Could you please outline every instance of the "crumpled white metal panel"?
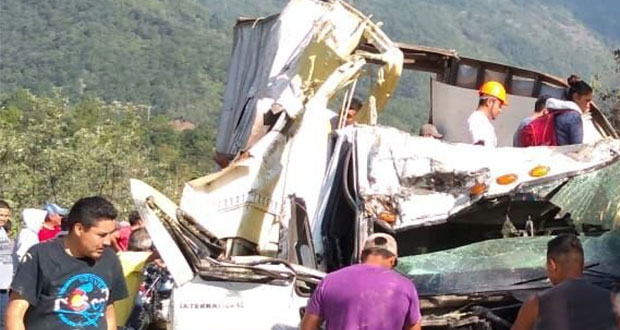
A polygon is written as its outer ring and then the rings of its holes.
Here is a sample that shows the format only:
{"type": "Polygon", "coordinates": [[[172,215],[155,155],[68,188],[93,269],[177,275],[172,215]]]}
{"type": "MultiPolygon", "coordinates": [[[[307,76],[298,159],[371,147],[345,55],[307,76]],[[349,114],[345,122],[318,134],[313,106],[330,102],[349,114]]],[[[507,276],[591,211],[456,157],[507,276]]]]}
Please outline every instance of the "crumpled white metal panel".
{"type": "Polygon", "coordinates": [[[204,281],[197,278],[183,286],[174,290],[171,302],[172,329],[187,330],[217,329],[244,330],[248,329],[265,330],[287,330],[298,329],[300,321],[300,308],[306,306],[308,298],[297,295],[294,288],[294,283],[286,285],[273,285],[258,283],[226,282],[204,281]]]}
{"type": "Polygon", "coordinates": [[[478,197],[470,197],[468,189],[473,186],[472,182],[485,183],[488,188],[484,196],[491,197],[512,193],[522,183],[534,184],[548,177],[565,175],[569,176],[582,171],[586,171],[617,158],[620,153],[620,140],[602,140],[592,144],[556,147],[512,148],[490,148],[465,144],[443,142],[435,139],[413,136],[393,128],[362,126],[358,126],[353,130],[346,131],[347,134],[354,134],[358,160],[358,177],[361,196],[366,197],[376,195],[387,195],[400,202],[398,206],[400,215],[405,216],[401,225],[447,217],[473,202],[478,197]],[[549,172],[544,178],[534,178],[528,172],[539,165],[548,166],[549,172]],[[497,177],[513,173],[517,178],[513,183],[504,185],[497,183],[497,177]],[[453,191],[446,182],[464,183],[464,187],[455,187],[453,191]],[[475,181],[465,180],[469,176],[477,177],[475,181]],[[424,182],[429,182],[437,187],[430,187],[424,182]],[[432,179],[422,180],[429,175],[433,175],[432,179]]]}
{"type": "Polygon", "coordinates": [[[187,184],[182,195],[181,208],[192,216],[206,228],[219,238],[241,237],[258,245],[258,250],[270,254],[277,252],[279,228],[287,225],[287,221],[281,222],[282,216],[291,208],[287,203],[287,196],[293,194],[304,199],[310,217],[314,214],[320,188],[320,181],[324,174],[328,155],[328,135],[330,128],[330,111],[326,109],[313,109],[305,113],[293,137],[288,137],[276,131],[271,131],[250,150],[248,158],[234,163],[223,171],[193,181],[187,184]]]}
{"type": "Polygon", "coordinates": [[[189,281],[195,276],[192,269],[179,248],[170,234],[163,225],[162,221],[156,213],[146,205],[147,199],[152,198],[165,214],[173,219],[176,215],[177,205],[165,196],[147,184],[139,180],[133,179],[130,182],[132,196],[136,207],[145,223],[146,228],[153,241],[178,287],[189,281]]]}

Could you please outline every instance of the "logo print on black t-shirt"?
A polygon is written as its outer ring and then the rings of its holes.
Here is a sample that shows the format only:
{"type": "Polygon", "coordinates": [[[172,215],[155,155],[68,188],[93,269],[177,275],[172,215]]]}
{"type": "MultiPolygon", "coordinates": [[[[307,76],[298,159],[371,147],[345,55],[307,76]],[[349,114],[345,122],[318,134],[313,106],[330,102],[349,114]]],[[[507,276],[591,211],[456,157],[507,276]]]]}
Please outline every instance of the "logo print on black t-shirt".
{"type": "Polygon", "coordinates": [[[58,314],[61,321],[71,327],[97,326],[100,319],[104,314],[109,295],[109,290],[105,282],[99,276],[88,273],[84,273],[69,278],[61,288],[55,302],[54,311],[58,314]]]}

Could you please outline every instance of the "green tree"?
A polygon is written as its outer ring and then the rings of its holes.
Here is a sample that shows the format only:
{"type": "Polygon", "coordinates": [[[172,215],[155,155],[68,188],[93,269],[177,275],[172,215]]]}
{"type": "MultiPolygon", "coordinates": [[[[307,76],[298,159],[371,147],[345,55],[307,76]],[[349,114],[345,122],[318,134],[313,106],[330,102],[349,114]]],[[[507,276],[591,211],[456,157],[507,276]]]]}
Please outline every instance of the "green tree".
{"type": "Polygon", "coordinates": [[[3,165],[0,170],[0,195],[12,201],[18,207],[37,207],[49,201],[53,201],[63,205],[70,205],[81,197],[92,195],[102,195],[108,197],[123,211],[129,210],[132,204],[129,195],[128,179],[132,177],[145,177],[148,173],[147,154],[140,128],[140,118],[135,114],[139,107],[133,105],[116,103],[106,104],[99,100],[89,100],[91,109],[97,109],[93,115],[98,120],[84,121],[78,114],[83,114],[81,107],[70,108],[68,100],[58,90],[50,97],[37,97],[28,93],[19,96],[20,102],[30,107],[19,123],[9,120],[3,115],[17,107],[8,101],[0,110],[0,159],[3,165]]]}
{"type": "Polygon", "coordinates": [[[214,140],[213,128],[205,123],[194,129],[179,130],[171,125],[170,119],[166,115],[146,116],[149,107],[130,103],[114,102],[107,103],[100,99],[86,96],[75,104],[71,104],[58,88],[47,96],[36,96],[26,90],[21,90],[1,100],[0,115],[0,161],[3,165],[0,169],[0,198],[8,199],[18,210],[24,207],[38,207],[49,201],[69,206],[79,198],[92,195],[103,195],[110,199],[123,212],[129,211],[133,204],[129,190],[129,178],[144,180],[173,199],[178,199],[184,182],[205,175],[213,170],[214,140]]]}
{"type": "MultiPolygon", "coordinates": [[[[604,89],[599,94],[598,98],[604,110],[609,117],[610,121],[620,135],[620,89],[619,85],[614,87],[608,87],[604,89]]],[[[611,51],[615,62],[615,67],[613,71],[616,77],[616,81],[620,81],[620,48],[611,51]]]]}

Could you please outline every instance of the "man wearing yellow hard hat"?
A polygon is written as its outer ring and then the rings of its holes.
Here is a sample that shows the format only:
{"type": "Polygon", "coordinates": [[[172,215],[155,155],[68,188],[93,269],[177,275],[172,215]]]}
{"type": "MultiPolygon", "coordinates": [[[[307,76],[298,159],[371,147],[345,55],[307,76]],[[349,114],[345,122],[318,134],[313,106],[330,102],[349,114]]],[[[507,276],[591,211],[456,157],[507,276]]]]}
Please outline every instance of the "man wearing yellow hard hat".
{"type": "Polygon", "coordinates": [[[468,128],[471,138],[473,144],[493,147],[497,147],[497,137],[493,126],[490,120],[495,120],[501,112],[503,107],[508,105],[506,91],[503,85],[496,81],[489,81],[480,86],[479,93],[480,98],[477,110],[470,115],[467,121],[468,128]]]}

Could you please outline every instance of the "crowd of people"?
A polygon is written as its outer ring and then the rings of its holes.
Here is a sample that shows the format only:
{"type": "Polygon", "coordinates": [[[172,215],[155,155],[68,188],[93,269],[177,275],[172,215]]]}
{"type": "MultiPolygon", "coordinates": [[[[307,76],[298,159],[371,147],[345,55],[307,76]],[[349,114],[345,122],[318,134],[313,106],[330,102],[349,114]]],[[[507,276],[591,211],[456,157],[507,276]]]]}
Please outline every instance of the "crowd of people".
{"type": "MultiPolygon", "coordinates": [[[[13,269],[14,250],[8,235],[11,212],[9,204],[0,199],[0,289],[3,320],[0,329],[14,330],[31,329],[97,329],[116,330],[117,325],[128,320],[135,297],[135,291],[130,298],[127,282],[128,272],[120,260],[133,257],[130,251],[151,251],[152,243],[138,214],[134,212],[129,217],[130,222],[121,226],[117,224],[117,209],[103,197],[87,197],[77,201],[69,211],[52,204],[46,205],[44,213],[48,226],[41,225],[39,232],[40,242],[31,245],[13,269]],[[118,312],[118,304],[125,300],[125,311],[118,312]],[[52,238],[50,232],[57,232],[52,238]]],[[[422,319],[419,297],[413,282],[393,270],[398,261],[398,246],[393,236],[382,233],[376,233],[367,238],[361,253],[361,264],[353,265],[328,274],[319,284],[310,299],[301,323],[301,330],[318,330],[324,323],[327,330],[358,329],[421,329],[422,319]]],[[[584,269],[584,252],[579,239],[573,234],[563,234],[549,240],[547,252],[547,273],[553,287],[535,294],[524,303],[513,326],[514,330],[537,329],[618,329],[620,325],[618,298],[611,292],[591,284],[582,278],[584,269]]],[[[32,227],[23,227],[20,232],[32,232],[32,227]]]]}
{"type": "MultiPolygon", "coordinates": [[[[589,113],[593,95],[593,88],[586,82],[576,75],[571,75],[567,80],[569,86],[565,92],[563,99],[552,98],[548,95],[542,95],[536,100],[532,114],[521,121],[515,131],[513,141],[513,147],[544,146],[556,146],[578,144],[584,143],[584,133],[583,116],[589,113]]],[[[488,81],[478,89],[479,99],[477,108],[469,116],[466,124],[472,144],[492,147],[497,147],[498,143],[495,129],[492,122],[500,116],[504,107],[509,106],[507,92],[502,83],[495,81],[488,81]]],[[[362,103],[359,99],[354,97],[351,101],[348,109],[345,113],[344,127],[355,124],[357,114],[362,107],[362,103]]],[[[443,136],[433,124],[427,123],[420,128],[419,136],[442,140],[443,136]]],[[[337,115],[332,121],[332,129],[337,129],[337,115]]]]}
{"type": "MultiPolygon", "coordinates": [[[[579,144],[584,143],[584,134],[583,115],[589,113],[593,95],[593,88],[588,84],[575,75],[571,75],[567,80],[569,86],[565,93],[563,99],[558,99],[545,95],[540,96],[536,101],[533,114],[523,119],[515,131],[513,142],[513,147],[544,146],[557,146],[579,144]]],[[[467,121],[467,127],[473,144],[493,147],[497,147],[497,137],[492,121],[499,117],[503,108],[509,105],[505,87],[499,81],[488,81],[479,88],[479,101],[477,109],[471,113],[467,121]]]]}
{"type": "MultiPolygon", "coordinates": [[[[112,330],[128,319],[135,297],[127,288],[128,271],[121,265],[121,260],[134,258],[125,251],[151,252],[152,244],[138,212],[131,212],[127,222],[117,222],[118,211],[106,198],[94,196],[78,200],[69,210],[52,203],[47,204],[41,209],[24,209],[22,226],[13,241],[9,236],[11,229],[11,207],[5,200],[0,201],[0,330],[89,328],[112,330]],[[114,303],[124,302],[124,312],[115,311],[114,303]]],[[[304,330],[320,329],[323,323],[327,329],[421,329],[420,302],[414,283],[393,270],[397,263],[398,250],[395,238],[386,234],[372,234],[364,244],[360,264],[347,267],[329,274],[321,281],[309,302],[300,327],[304,330]]],[[[610,292],[590,284],[582,279],[584,267],[584,254],[579,238],[564,233],[548,241],[547,270],[549,278],[554,286],[533,296],[523,304],[512,329],[618,329],[620,325],[617,298],[610,292]]],[[[513,146],[583,144],[583,115],[589,111],[593,92],[590,85],[571,75],[564,101],[543,95],[536,101],[533,114],[523,120],[514,135],[513,146]],[[537,123],[553,123],[552,137],[546,136],[537,123]]],[[[506,91],[501,83],[491,80],[480,87],[478,108],[468,117],[467,124],[473,144],[497,147],[497,137],[491,121],[497,119],[508,102],[506,91]]],[[[353,98],[343,125],[352,125],[363,103],[353,98]]],[[[438,139],[443,137],[432,124],[425,124],[420,131],[421,136],[438,139]]]]}
{"type": "Polygon", "coordinates": [[[80,199],[68,210],[52,203],[45,205],[42,210],[26,209],[23,214],[23,224],[14,241],[10,239],[11,223],[11,206],[5,201],[0,199],[0,316],[0,330],[43,329],[73,329],[80,328],[116,330],[118,325],[127,321],[132,308],[138,283],[127,286],[128,273],[125,264],[121,265],[121,260],[132,257],[131,251],[146,251],[141,264],[153,259],[152,243],[138,212],[134,211],[129,216],[129,222],[117,222],[118,210],[103,197],[94,196],[80,199]],[[117,305],[126,300],[123,311],[117,305]],[[119,314],[122,320],[117,320],[119,314]]]}

